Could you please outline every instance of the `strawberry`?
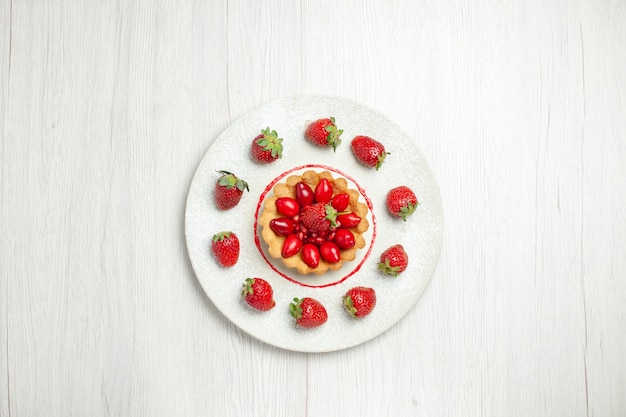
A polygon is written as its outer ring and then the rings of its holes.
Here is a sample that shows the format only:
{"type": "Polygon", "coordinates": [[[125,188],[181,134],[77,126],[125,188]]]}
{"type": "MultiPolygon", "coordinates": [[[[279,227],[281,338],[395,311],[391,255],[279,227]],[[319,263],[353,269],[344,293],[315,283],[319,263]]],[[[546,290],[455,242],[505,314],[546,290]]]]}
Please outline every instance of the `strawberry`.
{"type": "Polygon", "coordinates": [[[387,208],[392,215],[396,217],[401,218],[406,221],[408,216],[410,216],[415,210],[419,203],[413,191],[408,186],[399,186],[389,191],[386,198],[386,204],[387,208]]]}
{"type": "Polygon", "coordinates": [[[329,232],[330,228],[336,225],[335,220],[337,216],[337,211],[329,204],[315,203],[303,208],[300,213],[300,223],[308,232],[323,233],[329,232]]]}
{"type": "Polygon", "coordinates": [[[386,156],[390,154],[390,152],[386,152],[383,144],[373,138],[366,136],[355,136],[351,143],[351,148],[353,153],[359,162],[368,167],[374,168],[377,170],[381,167],[385,160],[386,156]]]}
{"type": "Polygon", "coordinates": [[[343,303],[345,308],[352,317],[359,318],[366,316],[373,310],[376,304],[376,295],[373,288],[358,286],[360,287],[354,287],[347,291],[343,298],[343,303]]]}
{"type": "Polygon", "coordinates": [[[332,147],[334,152],[341,142],[340,137],[344,130],[337,129],[334,117],[330,117],[319,119],[309,124],[304,135],[308,141],[318,146],[325,147],[332,147]]]}
{"type": "Polygon", "coordinates": [[[407,269],[408,263],[408,256],[401,244],[397,244],[388,248],[381,254],[380,261],[378,264],[378,269],[387,275],[396,276],[407,269]]]}
{"type": "Polygon", "coordinates": [[[247,304],[256,309],[262,311],[267,311],[271,309],[275,306],[275,301],[273,298],[273,290],[270,284],[262,278],[246,278],[245,282],[243,283],[241,292],[242,296],[247,303],[247,304]]]}
{"type": "Polygon", "coordinates": [[[310,297],[306,297],[302,299],[294,298],[293,303],[290,303],[289,307],[291,315],[295,318],[296,325],[303,328],[314,328],[322,325],[328,320],[328,315],[324,306],[318,301],[310,297]]]}
{"type": "Polygon", "coordinates": [[[216,171],[221,174],[217,181],[214,192],[215,201],[218,208],[222,210],[226,210],[235,207],[239,202],[242,196],[244,190],[249,191],[248,183],[227,171],[219,170],[221,171],[216,171]]]}
{"type": "Polygon", "coordinates": [[[231,267],[237,263],[240,251],[240,245],[238,237],[232,232],[226,231],[215,234],[212,239],[212,251],[218,263],[225,267],[231,267]]]}
{"type": "Polygon", "coordinates": [[[263,164],[268,164],[282,157],[282,153],[283,147],[282,143],[283,139],[278,137],[277,132],[268,127],[262,130],[260,134],[253,139],[251,146],[251,154],[254,161],[263,164]]]}

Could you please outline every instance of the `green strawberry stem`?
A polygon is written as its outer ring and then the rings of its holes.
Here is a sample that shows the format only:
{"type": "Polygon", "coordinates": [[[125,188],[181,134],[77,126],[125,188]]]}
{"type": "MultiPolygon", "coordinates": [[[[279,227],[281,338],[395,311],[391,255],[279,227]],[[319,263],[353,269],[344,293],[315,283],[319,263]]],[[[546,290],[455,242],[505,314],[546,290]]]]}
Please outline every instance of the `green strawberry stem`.
{"type": "Polygon", "coordinates": [[[386,156],[391,154],[391,152],[388,152],[384,151],[380,153],[377,158],[377,162],[375,168],[377,170],[381,167],[385,160],[386,156]]]}
{"type": "Polygon", "coordinates": [[[356,317],[356,315],[357,309],[354,307],[352,298],[348,295],[344,297],[344,305],[346,309],[351,316],[356,317]]]}
{"type": "Polygon", "coordinates": [[[408,217],[414,212],[419,203],[414,204],[410,202],[408,202],[406,206],[401,207],[400,212],[398,213],[401,218],[406,222],[408,217]]]}
{"type": "Polygon", "coordinates": [[[326,215],[325,219],[329,220],[331,227],[336,227],[337,225],[336,220],[339,215],[347,214],[350,213],[345,211],[343,212],[339,212],[329,203],[325,205],[325,209],[326,215]]]}
{"type": "Polygon", "coordinates": [[[283,139],[278,137],[278,133],[274,130],[270,130],[269,126],[268,128],[262,130],[263,137],[260,138],[255,142],[266,151],[270,151],[272,158],[282,158],[282,153],[283,147],[282,143],[283,139]]]}
{"type": "Polygon", "coordinates": [[[325,127],[325,129],[328,133],[327,138],[327,143],[333,147],[333,151],[335,152],[337,147],[342,143],[340,137],[344,130],[337,129],[335,122],[335,117],[330,117],[332,124],[325,127]]]}
{"type": "Polygon", "coordinates": [[[302,300],[297,298],[292,299],[294,302],[289,305],[290,312],[292,316],[296,319],[300,319],[302,316],[302,310],[301,306],[302,300]]]}
{"type": "Polygon", "coordinates": [[[222,241],[225,239],[230,237],[232,233],[233,232],[227,231],[223,232],[220,232],[215,234],[212,239],[215,242],[222,241]]]}
{"type": "Polygon", "coordinates": [[[218,179],[218,184],[228,189],[235,187],[243,192],[244,190],[249,191],[248,183],[245,181],[239,178],[232,173],[224,170],[219,170],[215,171],[223,175],[218,179]]]}
{"type": "Polygon", "coordinates": [[[378,264],[378,269],[387,275],[394,276],[394,277],[398,276],[398,274],[400,270],[400,266],[391,266],[390,263],[389,259],[385,259],[385,261],[383,264],[382,262],[378,264]]]}
{"type": "Polygon", "coordinates": [[[255,281],[253,278],[246,278],[245,282],[242,286],[242,296],[244,297],[248,295],[253,295],[254,291],[252,287],[255,281]]]}

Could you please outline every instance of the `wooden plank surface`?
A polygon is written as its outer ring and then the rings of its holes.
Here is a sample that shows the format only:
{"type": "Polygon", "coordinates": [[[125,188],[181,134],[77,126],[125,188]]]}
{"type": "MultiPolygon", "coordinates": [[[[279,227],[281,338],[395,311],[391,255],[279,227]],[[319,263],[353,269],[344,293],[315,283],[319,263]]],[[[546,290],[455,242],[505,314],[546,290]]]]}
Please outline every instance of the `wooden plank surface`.
{"type": "Polygon", "coordinates": [[[134,2],[0,0],[0,417],[89,415],[306,416],[348,415],[477,416],[624,416],[626,412],[626,91],[626,2],[602,0],[572,2],[292,1],[134,2]],[[238,117],[272,99],[316,92],[350,98],[383,112],[412,136],[431,164],[440,185],[445,212],[445,239],[437,271],[422,298],[403,320],[376,339],[351,349],[325,354],[303,354],[270,347],[240,331],[212,305],[197,282],[186,253],[183,224],[186,194],[196,166],[215,138],[238,117]]]}

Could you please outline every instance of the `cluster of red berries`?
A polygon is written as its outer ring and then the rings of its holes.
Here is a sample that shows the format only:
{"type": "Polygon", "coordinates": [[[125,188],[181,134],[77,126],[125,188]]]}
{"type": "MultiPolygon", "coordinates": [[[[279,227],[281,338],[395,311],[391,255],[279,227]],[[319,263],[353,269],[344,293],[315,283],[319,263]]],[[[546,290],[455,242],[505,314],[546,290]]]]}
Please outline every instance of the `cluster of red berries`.
{"type": "Polygon", "coordinates": [[[287,197],[278,197],[275,202],[276,210],[281,216],[270,221],[269,226],[277,235],[285,237],[280,255],[284,258],[288,258],[299,253],[303,261],[311,268],[318,267],[321,259],[329,263],[338,263],[341,259],[341,251],[355,247],[355,238],[353,233],[350,229],[357,226],[361,221],[360,216],[352,211],[346,211],[350,206],[350,196],[346,193],[333,194],[333,187],[328,179],[322,177],[313,190],[307,183],[300,181],[295,185],[295,198],[287,197]]]}

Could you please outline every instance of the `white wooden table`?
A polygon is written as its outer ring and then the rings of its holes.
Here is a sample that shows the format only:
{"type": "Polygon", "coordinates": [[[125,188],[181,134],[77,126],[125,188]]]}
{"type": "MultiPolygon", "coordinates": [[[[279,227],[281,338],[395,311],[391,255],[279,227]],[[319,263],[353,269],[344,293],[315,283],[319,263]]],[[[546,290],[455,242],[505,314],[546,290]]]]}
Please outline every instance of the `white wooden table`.
{"type": "Polygon", "coordinates": [[[626,407],[626,1],[345,1],[70,1],[0,0],[0,417],[45,416],[339,416],[625,416],[626,407]],[[219,313],[201,289],[188,260],[184,237],[184,202],[195,167],[216,137],[239,116],[273,99],[314,92],[354,99],[387,115],[412,136],[430,162],[440,185],[445,212],[445,238],[438,267],[423,297],[402,321],[375,339],[351,349],[325,354],[303,354],[268,346],[242,332],[219,313]]]}

